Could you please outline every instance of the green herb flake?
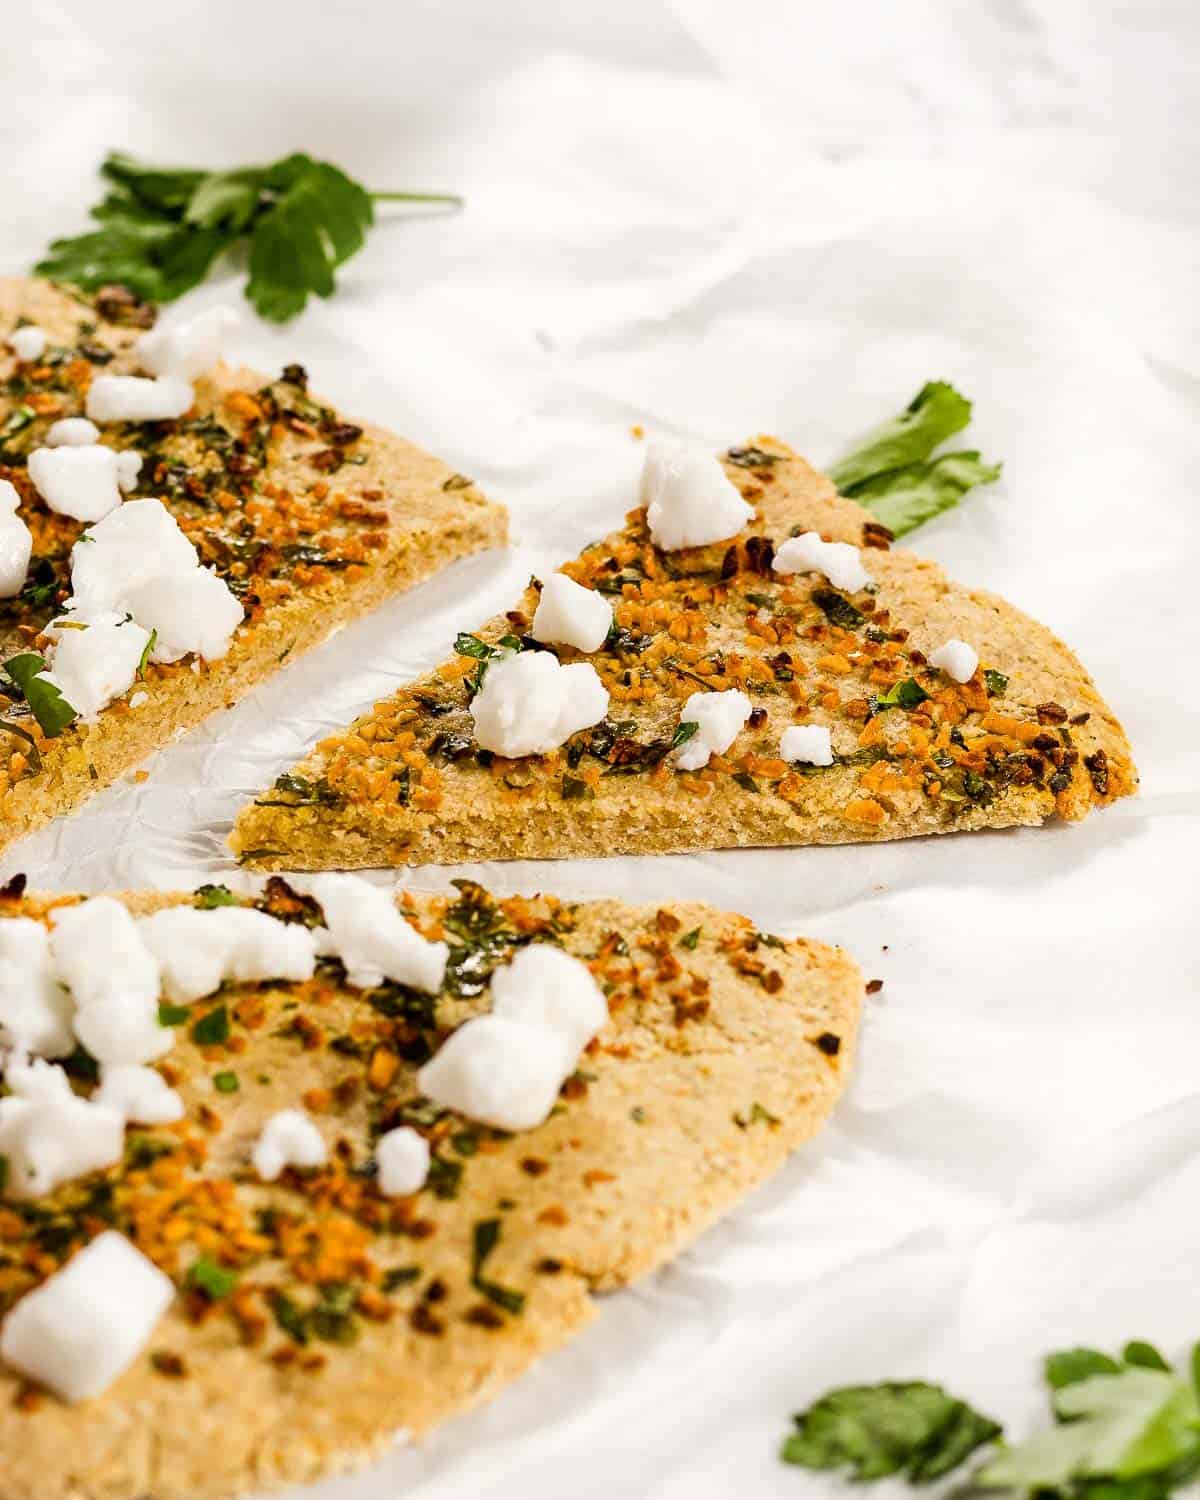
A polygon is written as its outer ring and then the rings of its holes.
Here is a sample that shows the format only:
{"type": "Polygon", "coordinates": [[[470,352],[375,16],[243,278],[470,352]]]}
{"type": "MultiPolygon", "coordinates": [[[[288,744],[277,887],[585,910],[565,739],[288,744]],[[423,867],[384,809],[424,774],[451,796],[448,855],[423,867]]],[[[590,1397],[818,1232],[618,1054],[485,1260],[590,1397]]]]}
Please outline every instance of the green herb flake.
{"type": "Polygon", "coordinates": [[[167,1002],[160,1002],[158,1009],[158,1018],[159,1024],[165,1027],[175,1027],[185,1024],[190,1017],[191,1012],[189,1007],[175,1005],[167,1002]]]}
{"type": "Polygon", "coordinates": [[[157,643],[157,629],[152,629],[139,659],[137,670],[137,676],[139,680],[144,680],[145,672],[152,653],[157,643]]]}
{"type": "Polygon", "coordinates": [[[56,685],[40,676],[46,669],[45,659],[37,652],[23,652],[4,662],[4,670],[21,692],[44,734],[49,738],[56,738],[78,718],[77,712],[65,699],[56,685]]]}
{"type": "Polygon", "coordinates": [[[215,1090],[220,1093],[227,1094],[237,1092],[240,1088],[240,1081],[237,1073],[231,1070],[225,1070],[215,1074],[212,1081],[215,1090]]]}
{"type": "Polygon", "coordinates": [[[594,800],[595,794],[594,789],[581,779],[564,773],[561,784],[561,794],[563,800],[594,800]]]}
{"type": "Polygon", "coordinates": [[[702,935],[703,928],[698,926],[683,935],[679,941],[679,945],[693,952],[696,949],[702,935]]]}
{"type": "Polygon", "coordinates": [[[192,1040],[199,1046],[210,1046],[222,1044],[228,1040],[230,1033],[229,1017],[227,1007],[222,1003],[196,1021],[191,1030],[192,1040]]]}
{"type": "Polygon", "coordinates": [[[875,1385],[846,1387],[832,1391],[794,1418],[797,1430],[785,1440],[780,1457],[787,1463],[815,1470],[849,1469],[851,1479],[862,1482],[899,1474],[915,1484],[934,1481],[955,1469],[982,1445],[999,1437],[1001,1426],[938,1387],[924,1382],[888,1382],[875,1385]]]}
{"type": "Polygon", "coordinates": [[[888,692],[877,696],[874,700],[876,711],[879,712],[898,707],[907,710],[914,709],[930,697],[928,692],[918,684],[914,678],[908,677],[895,684],[888,692]]]}
{"type": "Polygon", "coordinates": [[[207,910],[238,905],[238,899],[227,886],[219,884],[204,884],[194,891],[193,904],[198,908],[207,910]]]}
{"type": "Polygon", "coordinates": [[[699,732],[699,722],[691,720],[678,722],[673,733],[670,748],[673,751],[692,739],[699,732]]]}
{"type": "Polygon", "coordinates": [[[813,590],[812,600],[822,611],[830,622],[839,628],[849,631],[855,630],[864,622],[865,616],[842,594],[835,590],[821,587],[813,590]]]}
{"type": "Polygon", "coordinates": [[[455,639],[454,648],[457,654],[478,660],[485,661],[497,654],[496,648],[483,641],[476,636],[465,632],[460,632],[455,639]]]}
{"type": "Polygon", "coordinates": [[[501,1234],[501,1224],[498,1218],[476,1221],[473,1233],[473,1250],[471,1283],[483,1296],[514,1316],[522,1314],[525,1304],[525,1294],[498,1284],[484,1277],[483,1270],[486,1261],[498,1244],[501,1234]]]}
{"type": "Polygon", "coordinates": [[[236,1272],[222,1266],[207,1256],[201,1256],[191,1267],[187,1276],[187,1285],[203,1292],[210,1300],[217,1301],[228,1297],[237,1287],[239,1278],[236,1272]]]}
{"type": "Polygon", "coordinates": [[[988,696],[1003,696],[1007,689],[1009,682],[1009,676],[995,669],[985,669],[983,675],[985,685],[988,696]]]}

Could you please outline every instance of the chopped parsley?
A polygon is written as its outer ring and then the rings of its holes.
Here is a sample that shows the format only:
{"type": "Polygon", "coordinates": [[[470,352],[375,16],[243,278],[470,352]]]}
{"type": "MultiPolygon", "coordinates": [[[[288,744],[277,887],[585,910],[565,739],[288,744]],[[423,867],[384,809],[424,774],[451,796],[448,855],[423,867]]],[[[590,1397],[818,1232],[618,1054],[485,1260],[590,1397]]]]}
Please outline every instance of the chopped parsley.
{"type": "Polygon", "coordinates": [[[498,1284],[484,1277],[483,1272],[485,1262],[494,1250],[501,1236],[501,1221],[497,1218],[478,1221],[474,1227],[471,1284],[490,1301],[511,1314],[518,1315],[522,1313],[525,1305],[525,1294],[498,1284]]]}
{"type": "Polygon", "coordinates": [[[229,1017],[227,1007],[222,1003],[196,1021],[191,1030],[192,1040],[199,1046],[221,1045],[228,1040],[230,1032],[229,1017]]]}
{"type": "Polygon", "coordinates": [[[43,732],[49,738],[57,737],[78,718],[77,712],[65,699],[56,685],[38,674],[46,672],[46,662],[40,654],[35,652],[22,652],[4,662],[4,671],[20,691],[43,732]]]}

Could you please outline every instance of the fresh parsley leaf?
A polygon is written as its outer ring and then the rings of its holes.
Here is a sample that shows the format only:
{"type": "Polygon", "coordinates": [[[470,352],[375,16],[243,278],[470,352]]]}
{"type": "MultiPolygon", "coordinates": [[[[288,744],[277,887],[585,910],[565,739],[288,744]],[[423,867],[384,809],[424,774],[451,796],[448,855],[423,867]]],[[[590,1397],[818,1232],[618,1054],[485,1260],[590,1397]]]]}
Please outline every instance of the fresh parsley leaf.
{"type": "Polygon", "coordinates": [[[998,479],[1002,466],[985,463],[977,450],[964,450],[933,457],[936,448],[969,424],[973,404],[946,382],[928,382],[900,415],[885,424],[830,469],[830,474],[841,493],[858,501],[899,538],[936,515],[957,505],[970,488],[998,479]]]}
{"type": "Polygon", "coordinates": [[[201,1256],[193,1264],[187,1276],[188,1284],[202,1291],[212,1300],[220,1300],[230,1295],[236,1287],[239,1279],[237,1273],[220,1265],[207,1256],[201,1256]]]}
{"type": "Polygon", "coordinates": [[[693,738],[699,732],[699,722],[692,720],[678,722],[674,730],[670,748],[675,750],[693,738]]]}
{"type": "Polygon", "coordinates": [[[887,692],[876,697],[874,701],[878,712],[897,707],[909,710],[918,706],[931,696],[910,676],[898,682],[887,692]]]}
{"type": "Polygon", "coordinates": [[[457,654],[483,661],[487,660],[497,654],[496,649],[472,634],[461,632],[455,638],[455,650],[457,654]]]}
{"type": "Polygon", "coordinates": [[[196,1021],[191,1030],[191,1037],[198,1046],[207,1046],[221,1044],[228,1040],[230,1028],[227,1007],[222,1003],[196,1021]]]}
{"type": "Polygon", "coordinates": [[[189,1020],[191,1012],[189,1007],[176,1005],[165,1002],[160,1002],[158,1008],[158,1020],[160,1025],[166,1027],[174,1027],[184,1024],[189,1020]]]}
{"type": "Polygon", "coordinates": [[[1115,1374],[1120,1372],[1120,1364],[1109,1356],[1092,1348],[1079,1347],[1052,1353],[1046,1357],[1044,1364],[1045,1378],[1052,1390],[1057,1390],[1099,1374],[1115,1374]]]}
{"type": "Polygon", "coordinates": [[[845,1387],[831,1392],[794,1418],[797,1430],[784,1443],[781,1456],[785,1462],[817,1470],[849,1468],[853,1480],[866,1481],[900,1473],[914,1483],[930,1482],[952,1471],[981,1446],[1000,1435],[1001,1426],[936,1386],[923,1382],[888,1382],[877,1385],[845,1387]]]}
{"type": "Polygon", "coordinates": [[[203,884],[194,891],[193,903],[196,907],[207,910],[221,907],[238,905],[238,899],[229,888],[221,884],[203,884]]]}
{"type": "Polygon", "coordinates": [[[56,738],[78,718],[77,712],[65,699],[56,685],[38,675],[46,670],[45,660],[38,652],[23,652],[3,663],[5,672],[21,691],[40,727],[48,738],[56,738]]]}
{"type": "Polygon", "coordinates": [[[92,290],[111,283],[122,284],[141,297],[158,303],[175,299],[204,279],[217,257],[245,238],[249,243],[248,297],[262,316],[282,323],[302,310],[310,294],[329,296],[335,289],[335,270],[360,249],[375,218],[375,204],[382,201],[413,201],[455,206],[462,201],[452,195],[415,193],[370,193],[337,167],[298,152],[268,165],[220,171],[151,168],[124,154],[112,153],[99,168],[108,192],[90,211],[100,228],[54,242],[35,272],[92,290]]]}

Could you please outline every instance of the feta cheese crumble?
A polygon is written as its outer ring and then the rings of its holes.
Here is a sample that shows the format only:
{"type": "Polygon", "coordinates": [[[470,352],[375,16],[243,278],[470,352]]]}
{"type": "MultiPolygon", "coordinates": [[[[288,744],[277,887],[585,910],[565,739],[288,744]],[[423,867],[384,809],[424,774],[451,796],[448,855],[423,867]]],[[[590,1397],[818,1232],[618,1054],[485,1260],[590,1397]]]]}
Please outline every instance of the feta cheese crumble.
{"type": "Polygon", "coordinates": [[[100,430],[92,421],[82,417],[60,418],[52,424],[45,434],[45,446],[52,448],[67,446],[88,446],[98,443],[100,436],[100,430]]]}
{"type": "Polygon", "coordinates": [[[125,592],[124,602],[139,624],[157,633],[150,659],[157,663],[173,663],[194,652],[206,660],[217,660],[227,655],[234,631],[244,617],[244,607],[220,577],[209,569],[197,566],[183,576],[155,578],[125,592]]]}
{"type": "Polygon", "coordinates": [[[805,532],[799,536],[787,539],[776,551],[773,562],[774,570],[782,574],[813,571],[821,573],[837,588],[852,592],[862,589],[873,581],[863,566],[860,549],[848,543],[824,541],[817,532],[805,532]]]}
{"type": "Polygon", "coordinates": [[[785,730],[780,740],[780,754],[783,759],[791,764],[801,763],[823,766],[833,765],[834,760],[829,727],[816,725],[790,726],[785,730]]]}
{"type": "Polygon", "coordinates": [[[956,638],[951,638],[929,654],[928,660],[931,665],[944,671],[951,679],[960,684],[965,683],[973,677],[979,665],[979,658],[974,648],[966,642],[956,638]]]}
{"type": "Polygon", "coordinates": [[[0,1154],[8,1163],[5,1193],[14,1200],[28,1200],[51,1193],[62,1184],[85,1173],[113,1165],[123,1157],[125,1118],[118,1110],[76,1096],[62,1067],[37,1060],[30,1062],[19,1054],[9,1057],[3,1079],[11,1093],[0,1099],[0,1154]]]}
{"type": "Polygon", "coordinates": [[[220,361],[226,337],[238,327],[241,320],[234,308],[222,305],[210,309],[189,320],[161,323],[140,338],[134,346],[134,352],[143,366],[156,376],[172,376],[190,382],[211,369],[220,361]]]}
{"type": "Polygon", "coordinates": [[[534,639],[542,642],[566,644],[584,652],[594,652],[602,646],[612,626],[613,614],[611,605],[598,591],[586,588],[563,573],[553,573],[543,584],[530,632],[534,639]]]}
{"type": "Polygon", "coordinates": [[[100,521],[121,504],[123,492],[135,487],[142,462],[141,455],[131,451],[119,451],[97,444],[84,446],[40,447],[29,454],[27,468],[30,479],[50,510],[89,523],[100,521]]]}
{"type": "Polygon", "coordinates": [[[0,1329],[0,1359],[14,1371],[47,1387],[65,1401],[74,1403],[103,1393],[134,1361],[146,1346],[174,1296],[173,1282],[127,1239],[115,1231],[105,1231],[35,1290],[20,1298],[0,1329]]]}
{"type": "Polygon", "coordinates": [[[93,721],[102,709],[131,688],[150,640],[150,633],[126,614],[107,609],[81,610],[55,619],[44,629],[52,644],[46,651],[48,669],[37,674],[40,679],[54,684],[83,721],[93,721]]]}
{"type": "Polygon", "coordinates": [[[276,1113],[266,1122],[252,1155],[252,1164],[262,1181],[274,1182],[288,1166],[309,1169],[324,1165],[327,1159],[326,1145],[317,1127],[303,1110],[291,1109],[276,1113]]]}
{"type": "Polygon", "coordinates": [[[8,344],[20,362],[29,363],[41,359],[48,345],[48,337],[44,330],[37,325],[29,324],[15,330],[8,339],[8,344]]]}
{"type": "Polygon", "coordinates": [[[641,502],[646,506],[648,527],[655,546],[670,551],[705,545],[732,538],[754,517],[754,511],[729,479],[717,458],[707,451],[652,443],[647,450],[641,485],[641,502]]]}
{"type": "Polygon", "coordinates": [[[139,422],[173,420],[183,416],[194,402],[194,391],[189,381],[170,375],[152,378],[105,374],[94,378],[89,388],[86,403],[86,416],[94,422],[139,422]]]}
{"type": "Polygon", "coordinates": [[[200,566],[198,553],[161,501],[154,499],[130,500],[84,534],[89,540],[76,542],[71,555],[73,607],[125,611],[126,594],[157,578],[181,579],[200,566]]]}
{"type": "Polygon", "coordinates": [[[384,1133],[376,1144],[375,1155],[378,1171],[376,1180],[380,1191],[387,1196],[403,1196],[415,1193],[423,1186],[428,1175],[431,1157],[428,1141],[411,1127],[401,1126],[384,1133]]]}
{"type": "Polygon", "coordinates": [[[695,770],[707,765],[712,753],[723,754],[730,747],[752,713],[752,705],[747,695],[738,689],[719,692],[699,692],[691,694],[684,704],[679,723],[697,723],[697,732],[676,751],[676,765],[681,770],[695,770]]]}
{"type": "Polygon", "coordinates": [[[323,910],[325,926],[315,934],[318,952],[338,957],[346,969],[347,982],[356,988],[374,988],[387,979],[434,994],[442,987],[449,948],[444,942],[432,942],[421,936],[399,911],[390,892],[356,875],[324,874],[310,881],[310,891],[323,910]]]}
{"type": "Polygon", "coordinates": [[[547,753],[560,746],[574,733],[600,722],[608,711],[609,695],[592,664],[584,661],[563,666],[551,652],[529,651],[507,655],[489,662],[482,686],[469,705],[479,747],[508,758],[547,753]]]}
{"type": "Polygon", "coordinates": [[[418,1087],[433,1103],[503,1131],[528,1130],[544,1122],[554,1105],[564,1078],[562,1036],[544,1026],[499,1015],[482,1015],[463,1023],[418,1072],[418,1087]]]}
{"type": "Polygon", "coordinates": [[[49,947],[60,979],[69,989],[76,1004],[74,1027],[77,1038],[103,1065],[148,1063],[172,1048],[173,1032],[158,1023],[159,964],[144,942],[132,916],[121,903],[109,897],[97,897],[72,907],[59,908],[53,913],[49,947]]]}
{"type": "Polygon", "coordinates": [[[59,980],[51,957],[48,932],[43,923],[19,916],[0,920],[0,1038],[44,1057],[67,1056],[74,1048],[75,1041],[72,1027],[73,1001],[59,980]]]}
{"type": "Polygon", "coordinates": [[[491,977],[492,1014],[538,1025],[559,1036],[563,1049],[562,1077],[567,1076],[574,1068],[581,1052],[609,1020],[608,1003],[586,964],[549,943],[536,943],[519,950],[509,964],[497,968],[491,977]]]}
{"type": "Polygon", "coordinates": [[[313,978],[317,953],[313,933],[301,924],[285,923],[256,909],[233,906],[205,910],[189,906],[166,908],[136,921],[138,935],[160,967],[163,995],[174,1004],[189,1004],[216,991],[224,981],[253,982],[268,980],[304,981],[313,978]]]}
{"type": "Polygon", "coordinates": [[[0,480],[0,599],[12,598],[19,594],[24,587],[32,550],[32,535],[27,524],[17,513],[20,502],[19,492],[9,481],[0,480]]]}
{"type": "Polygon", "coordinates": [[[109,1107],[119,1113],[126,1122],[147,1125],[161,1125],[173,1123],[183,1118],[185,1110],[182,1098],[155,1069],[139,1065],[116,1065],[103,1068],[99,1087],[91,1102],[109,1107]]]}

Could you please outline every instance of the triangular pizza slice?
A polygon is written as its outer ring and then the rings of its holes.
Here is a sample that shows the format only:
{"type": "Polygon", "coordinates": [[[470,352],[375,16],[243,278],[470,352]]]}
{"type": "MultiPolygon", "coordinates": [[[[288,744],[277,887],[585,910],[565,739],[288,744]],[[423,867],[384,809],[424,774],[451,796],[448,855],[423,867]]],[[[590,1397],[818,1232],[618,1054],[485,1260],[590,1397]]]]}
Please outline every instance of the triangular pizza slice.
{"type": "Polygon", "coordinates": [[[265,868],[350,867],[868,841],[1078,818],[1134,790],[1137,779],[1125,733],[1075,656],[1052,632],[995,595],[953,583],[937,565],[891,543],[890,533],[782,442],[765,437],[723,456],[650,451],[640,506],[623,527],[526,591],[510,613],[457,640],[457,655],[325,741],[239,815],[231,843],[243,862],[265,868]]]}

